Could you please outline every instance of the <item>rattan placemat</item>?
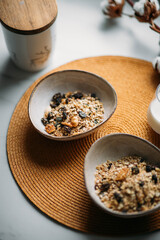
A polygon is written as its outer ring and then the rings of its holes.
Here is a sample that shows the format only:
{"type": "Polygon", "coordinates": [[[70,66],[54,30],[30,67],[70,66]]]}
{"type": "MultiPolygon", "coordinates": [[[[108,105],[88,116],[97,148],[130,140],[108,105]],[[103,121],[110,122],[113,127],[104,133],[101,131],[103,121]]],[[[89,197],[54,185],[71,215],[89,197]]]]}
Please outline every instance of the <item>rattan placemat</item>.
{"type": "Polygon", "coordinates": [[[55,220],[69,227],[86,232],[105,234],[110,235],[114,234],[141,233],[160,229],[160,211],[146,217],[135,219],[120,219],[107,214],[95,206],[88,195],[85,188],[83,174],[83,164],[86,153],[95,140],[107,134],[115,132],[129,133],[139,136],[148,140],[160,148],[160,136],[154,132],[152,130],[147,123],[146,112],[160,79],[153,69],[151,63],[141,60],[123,57],[104,56],[100,57],[95,57],[77,60],[64,65],[51,72],[67,69],[77,69],[89,71],[97,74],[107,79],[113,86],[117,92],[118,102],[117,108],[114,114],[106,124],[97,132],[83,139],[69,142],[58,142],[47,139],[36,132],[29,120],[28,115],[28,100],[33,89],[40,79],[39,79],[28,89],[19,102],[14,112],[9,125],[7,141],[7,148],[9,164],[14,177],[19,186],[28,198],[43,212],[55,220]]]}

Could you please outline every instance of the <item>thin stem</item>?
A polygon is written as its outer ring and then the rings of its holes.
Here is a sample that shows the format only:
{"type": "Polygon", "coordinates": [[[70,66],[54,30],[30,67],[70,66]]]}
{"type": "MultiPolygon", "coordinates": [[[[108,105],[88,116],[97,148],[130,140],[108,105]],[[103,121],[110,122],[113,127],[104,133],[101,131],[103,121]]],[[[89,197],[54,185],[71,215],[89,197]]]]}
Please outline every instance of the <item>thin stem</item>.
{"type": "Polygon", "coordinates": [[[127,16],[131,18],[132,18],[136,16],[132,15],[122,12],[122,16],[123,15],[127,16]]]}
{"type": "Polygon", "coordinates": [[[134,3],[132,0],[126,0],[131,7],[133,7],[134,3]]]}

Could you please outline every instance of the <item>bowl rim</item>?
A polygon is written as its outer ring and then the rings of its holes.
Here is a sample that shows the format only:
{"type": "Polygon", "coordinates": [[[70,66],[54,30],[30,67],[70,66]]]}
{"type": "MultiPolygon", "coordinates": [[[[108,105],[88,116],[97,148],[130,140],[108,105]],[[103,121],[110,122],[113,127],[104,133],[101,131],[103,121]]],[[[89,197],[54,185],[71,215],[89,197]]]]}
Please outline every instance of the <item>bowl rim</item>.
{"type": "Polygon", "coordinates": [[[45,74],[44,76],[40,77],[40,80],[36,85],[32,91],[32,92],[29,98],[28,105],[28,112],[29,118],[32,124],[37,131],[44,136],[50,139],[60,141],[68,141],[81,138],[84,134],[85,135],[84,137],[90,134],[94,131],[95,131],[107,121],[109,120],[114,113],[117,107],[117,94],[113,86],[104,78],[98,75],[91,72],[77,69],[65,69],[67,70],[62,70],[51,73],[45,74]],[[80,133],[75,135],[58,137],[57,136],[53,136],[46,133],[41,132],[36,126],[32,120],[31,117],[30,108],[32,101],[33,96],[37,89],[40,84],[44,81],[51,76],[64,73],[65,72],[80,72],[82,73],[91,75],[98,78],[101,81],[108,85],[112,89],[114,97],[114,106],[112,111],[109,116],[105,119],[99,124],[91,129],[85,132],[80,133]]]}
{"type": "MultiPolygon", "coordinates": [[[[135,135],[126,133],[112,133],[107,135],[106,135],[98,139],[92,144],[85,157],[84,164],[84,168],[83,172],[85,185],[86,189],[88,193],[88,194],[93,201],[102,211],[103,208],[104,212],[105,212],[114,216],[124,218],[132,218],[141,217],[147,215],[148,215],[154,212],[160,208],[160,203],[157,204],[154,208],[139,212],[133,213],[126,213],[115,211],[111,209],[106,207],[105,205],[103,206],[99,204],[96,200],[90,193],[89,188],[87,184],[86,171],[86,163],[88,155],[93,148],[100,142],[107,138],[113,137],[114,136],[116,137],[117,135],[126,136],[137,139],[144,142],[148,145],[149,145],[155,149],[156,151],[160,153],[160,149],[152,143],[149,141],[145,139],[135,135]]],[[[98,197],[96,194],[95,192],[95,196],[98,197]]]]}

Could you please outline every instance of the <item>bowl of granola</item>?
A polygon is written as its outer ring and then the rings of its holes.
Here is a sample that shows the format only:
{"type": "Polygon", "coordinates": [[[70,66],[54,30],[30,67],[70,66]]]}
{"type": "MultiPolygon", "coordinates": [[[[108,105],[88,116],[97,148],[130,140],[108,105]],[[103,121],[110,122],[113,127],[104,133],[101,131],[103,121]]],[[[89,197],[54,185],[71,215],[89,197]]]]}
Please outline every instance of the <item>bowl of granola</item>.
{"type": "Polygon", "coordinates": [[[86,136],[96,130],[110,118],[116,109],[117,103],[117,97],[114,89],[111,84],[101,77],[92,73],[79,70],[65,70],[63,71],[55,72],[46,76],[37,84],[32,93],[29,102],[29,115],[31,122],[37,131],[46,137],[54,140],[65,141],[76,139],[86,136]]]}
{"type": "Polygon", "coordinates": [[[86,156],[84,166],[84,175],[86,188],[90,196],[97,205],[106,212],[116,216],[127,218],[138,217],[154,212],[160,208],[160,149],[155,146],[151,143],[139,137],[133,135],[120,133],[116,133],[107,135],[96,141],[89,150],[86,156]]]}

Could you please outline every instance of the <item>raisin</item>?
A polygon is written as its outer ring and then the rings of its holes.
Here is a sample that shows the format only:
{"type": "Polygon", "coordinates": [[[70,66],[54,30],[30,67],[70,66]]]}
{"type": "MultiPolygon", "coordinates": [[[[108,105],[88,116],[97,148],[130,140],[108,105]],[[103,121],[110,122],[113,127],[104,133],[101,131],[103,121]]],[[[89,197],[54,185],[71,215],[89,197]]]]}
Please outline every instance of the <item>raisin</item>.
{"type": "Polygon", "coordinates": [[[157,183],[157,178],[156,174],[153,174],[152,176],[152,180],[153,180],[156,185],[157,183]]]}
{"type": "Polygon", "coordinates": [[[132,174],[138,174],[139,173],[139,169],[136,165],[136,167],[132,167],[132,174]]]}
{"type": "Polygon", "coordinates": [[[71,128],[67,126],[63,126],[64,134],[65,136],[67,132],[67,134],[71,133],[71,128]]]}
{"type": "Polygon", "coordinates": [[[51,108],[56,108],[58,106],[56,104],[52,103],[50,103],[51,108]]]}
{"type": "Polygon", "coordinates": [[[115,192],[114,195],[115,200],[116,199],[118,203],[122,202],[122,198],[119,193],[115,192]]]}
{"type": "Polygon", "coordinates": [[[44,118],[42,118],[41,121],[45,127],[48,123],[48,119],[44,118]]]}
{"type": "Polygon", "coordinates": [[[80,110],[79,115],[81,118],[86,118],[87,115],[83,112],[81,111],[80,110]]]}
{"type": "Polygon", "coordinates": [[[141,158],[140,160],[140,164],[141,163],[145,161],[144,158],[141,158]]]}
{"type": "Polygon", "coordinates": [[[55,102],[56,105],[59,106],[61,102],[61,99],[63,98],[57,98],[55,102]]]}
{"type": "Polygon", "coordinates": [[[91,97],[96,98],[96,94],[95,93],[91,93],[91,97]]]}
{"type": "Polygon", "coordinates": [[[143,187],[144,185],[144,181],[140,181],[139,184],[140,187],[143,187]]]}
{"type": "Polygon", "coordinates": [[[110,184],[108,183],[104,183],[106,184],[102,184],[102,186],[100,188],[101,192],[108,191],[109,187],[110,189],[110,184]]]}
{"type": "Polygon", "coordinates": [[[61,93],[57,93],[53,95],[52,100],[55,101],[58,99],[56,98],[62,98],[61,93]]]}
{"type": "Polygon", "coordinates": [[[49,120],[53,118],[54,116],[52,112],[49,112],[47,118],[49,120]]]}
{"type": "Polygon", "coordinates": [[[75,99],[79,98],[80,100],[83,96],[84,95],[80,92],[78,92],[72,95],[75,99]]]}
{"type": "Polygon", "coordinates": [[[112,163],[109,163],[108,169],[109,171],[112,165],[112,163]]]}
{"type": "Polygon", "coordinates": [[[56,120],[58,122],[62,122],[63,120],[63,118],[61,117],[57,117],[56,120]]]}
{"type": "Polygon", "coordinates": [[[152,203],[150,204],[153,204],[155,200],[154,198],[155,197],[151,198],[150,202],[152,203]]]}
{"type": "Polygon", "coordinates": [[[151,172],[152,171],[152,167],[150,165],[146,165],[146,172],[151,172]]]}
{"type": "Polygon", "coordinates": [[[67,119],[67,113],[65,111],[61,114],[64,116],[62,117],[64,121],[65,120],[67,119]]]}
{"type": "Polygon", "coordinates": [[[142,204],[138,202],[137,205],[137,211],[141,211],[141,208],[142,204]]]}
{"type": "Polygon", "coordinates": [[[66,100],[66,104],[68,104],[69,100],[68,102],[68,97],[66,100]]]}

